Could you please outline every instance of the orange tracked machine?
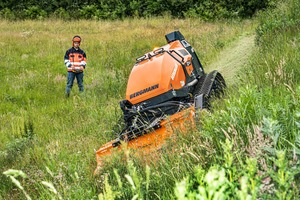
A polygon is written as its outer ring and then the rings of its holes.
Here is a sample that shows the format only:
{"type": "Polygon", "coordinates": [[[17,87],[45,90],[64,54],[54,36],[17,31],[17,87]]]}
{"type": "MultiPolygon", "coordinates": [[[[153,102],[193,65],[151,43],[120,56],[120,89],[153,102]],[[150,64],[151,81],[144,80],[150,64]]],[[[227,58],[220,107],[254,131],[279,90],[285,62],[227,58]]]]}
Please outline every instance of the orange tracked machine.
{"type": "Polygon", "coordinates": [[[167,138],[171,136],[176,129],[186,130],[185,125],[188,123],[194,126],[195,109],[210,108],[210,101],[212,96],[221,97],[226,86],[224,79],[218,71],[213,71],[207,74],[205,73],[201,63],[193,48],[179,31],[175,31],[165,35],[167,44],[136,59],[136,62],[130,74],[127,85],[126,98],[119,103],[123,113],[124,128],[120,132],[116,139],[105,144],[96,151],[97,169],[101,168],[103,159],[111,154],[113,149],[121,149],[123,142],[127,143],[126,147],[141,150],[146,153],[161,148],[167,138]]]}

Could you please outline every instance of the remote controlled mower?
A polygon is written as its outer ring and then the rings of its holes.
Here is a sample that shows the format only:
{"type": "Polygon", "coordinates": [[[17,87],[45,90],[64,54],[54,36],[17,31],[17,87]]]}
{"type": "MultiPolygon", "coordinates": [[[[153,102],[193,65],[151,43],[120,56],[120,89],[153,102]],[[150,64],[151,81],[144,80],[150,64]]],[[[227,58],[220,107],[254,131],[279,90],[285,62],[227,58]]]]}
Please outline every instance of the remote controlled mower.
{"type": "Polygon", "coordinates": [[[166,140],[177,130],[185,130],[190,127],[195,127],[195,114],[196,109],[210,109],[210,101],[212,97],[221,97],[226,86],[224,79],[218,71],[213,71],[209,73],[205,73],[202,65],[193,47],[187,42],[182,34],[178,30],[165,35],[167,44],[137,58],[135,63],[129,76],[126,92],[126,98],[120,102],[120,107],[123,113],[123,120],[124,126],[116,139],[105,144],[96,151],[97,167],[96,171],[102,166],[104,158],[108,156],[116,149],[120,150],[125,142],[127,147],[139,150],[148,153],[156,150],[162,147],[166,140]],[[188,128],[187,123],[191,125],[188,128]]]}

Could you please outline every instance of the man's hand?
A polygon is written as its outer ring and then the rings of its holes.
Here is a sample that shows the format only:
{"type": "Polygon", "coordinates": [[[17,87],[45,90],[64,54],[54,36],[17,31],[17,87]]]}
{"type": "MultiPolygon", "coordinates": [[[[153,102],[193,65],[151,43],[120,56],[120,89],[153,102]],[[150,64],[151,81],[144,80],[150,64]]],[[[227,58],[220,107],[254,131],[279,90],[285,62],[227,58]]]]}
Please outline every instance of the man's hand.
{"type": "Polygon", "coordinates": [[[78,73],[83,72],[84,68],[81,66],[74,66],[73,64],[72,69],[72,71],[76,73],[78,73]]]}

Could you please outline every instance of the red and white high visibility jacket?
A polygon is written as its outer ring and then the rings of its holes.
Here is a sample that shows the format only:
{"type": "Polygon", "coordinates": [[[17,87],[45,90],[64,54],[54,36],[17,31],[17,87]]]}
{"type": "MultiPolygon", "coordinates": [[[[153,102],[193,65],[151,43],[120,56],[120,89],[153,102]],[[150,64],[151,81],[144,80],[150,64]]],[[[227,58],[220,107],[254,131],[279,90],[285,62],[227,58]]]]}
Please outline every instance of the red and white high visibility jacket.
{"type": "Polygon", "coordinates": [[[69,49],[68,49],[64,57],[64,62],[68,70],[68,71],[79,72],[77,71],[79,70],[74,71],[75,66],[77,69],[78,67],[82,69],[82,70],[78,71],[81,72],[85,69],[87,63],[86,62],[86,56],[85,52],[81,49],[80,48],[76,49],[73,47],[69,49]]]}

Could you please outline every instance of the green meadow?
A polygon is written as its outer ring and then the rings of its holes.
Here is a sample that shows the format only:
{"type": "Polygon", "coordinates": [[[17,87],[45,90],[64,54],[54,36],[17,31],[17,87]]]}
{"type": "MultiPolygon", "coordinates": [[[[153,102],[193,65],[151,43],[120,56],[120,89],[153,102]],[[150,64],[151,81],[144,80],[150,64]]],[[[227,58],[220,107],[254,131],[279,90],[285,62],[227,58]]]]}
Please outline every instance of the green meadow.
{"type": "Polygon", "coordinates": [[[299,199],[300,115],[300,79],[299,56],[300,48],[299,19],[300,7],[296,0],[291,0],[287,3],[280,4],[275,10],[266,11],[253,19],[204,22],[198,19],[173,19],[167,16],[159,18],[139,19],[128,19],[111,21],[91,20],[70,21],[48,20],[0,21],[0,59],[0,183],[0,199],[256,199],[299,199]],[[125,160],[116,155],[103,168],[100,174],[93,176],[96,165],[95,151],[103,144],[117,137],[115,129],[122,114],[118,104],[125,96],[127,80],[136,58],[166,43],[164,35],[175,30],[180,30],[187,40],[195,49],[206,71],[217,69],[224,73],[228,86],[224,99],[213,102],[213,112],[200,111],[196,129],[187,134],[177,134],[176,143],[170,141],[164,149],[154,154],[152,161],[145,163],[141,157],[126,154],[125,160]],[[70,97],[65,98],[66,74],[63,57],[66,51],[72,44],[71,38],[78,33],[83,39],[81,47],[87,54],[87,65],[84,76],[85,93],[79,93],[75,82],[70,97]],[[225,57],[229,57],[228,52],[245,37],[255,40],[249,56],[243,60],[243,56],[249,49],[236,48],[237,52],[234,64],[221,60],[225,57]]]}

